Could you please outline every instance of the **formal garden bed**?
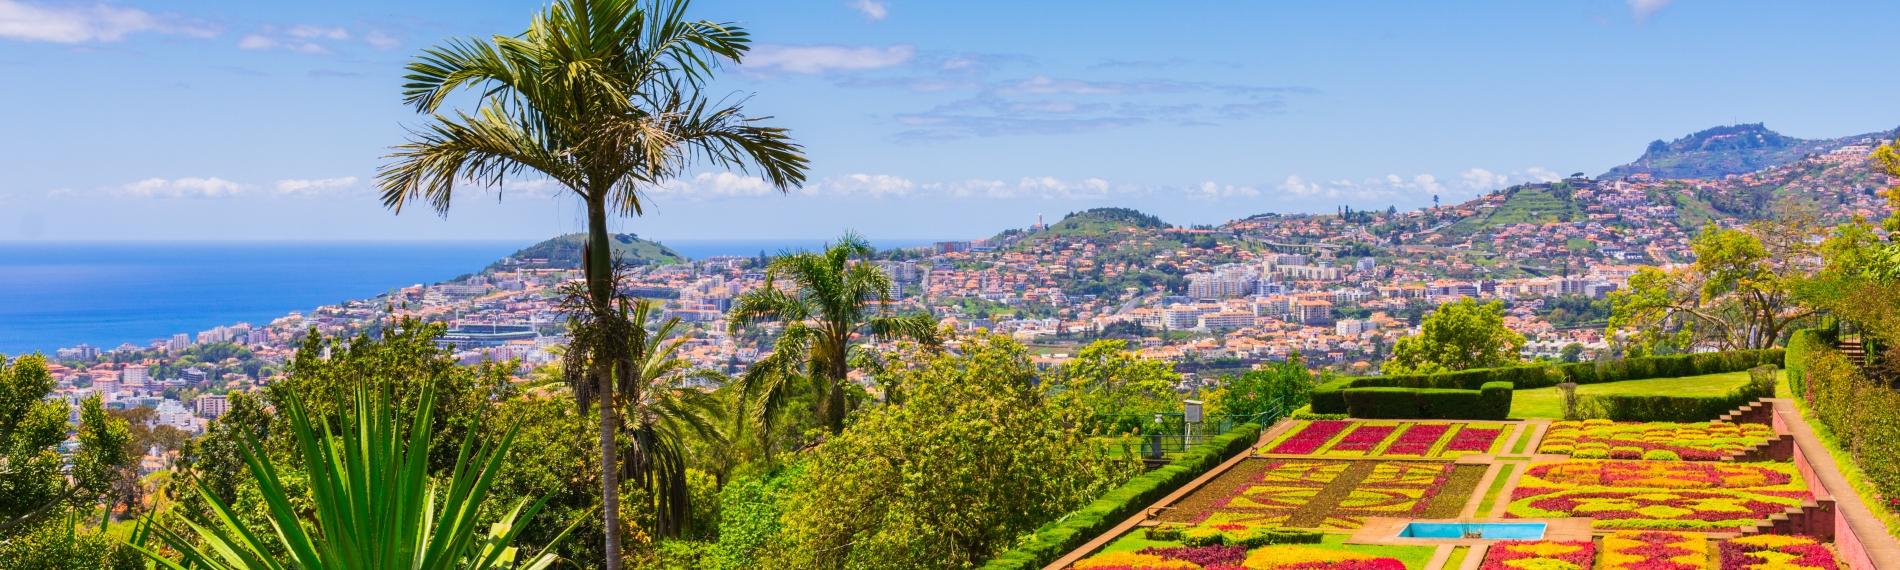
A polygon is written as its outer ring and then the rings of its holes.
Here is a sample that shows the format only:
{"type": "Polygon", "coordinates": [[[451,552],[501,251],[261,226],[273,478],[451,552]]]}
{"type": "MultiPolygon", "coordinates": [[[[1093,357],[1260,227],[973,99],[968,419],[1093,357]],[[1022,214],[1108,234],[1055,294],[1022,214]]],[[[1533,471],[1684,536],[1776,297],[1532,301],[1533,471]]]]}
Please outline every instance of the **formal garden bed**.
{"type": "Polygon", "coordinates": [[[1577,458],[1647,459],[1663,460],[1715,461],[1765,443],[1774,437],[1773,429],[1763,424],[1636,422],[1614,422],[1596,419],[1580,421],[1561,421],[1551,423],[1538,449],[1540,453],[1570,455],[1577,458]]]}
{"type": "Polygon", "coordinates": [[[1826,495],[1794,461],[1739,462],[1734,459],[1779,437],[1772,426],[1750,423],[1565,421],[1520,423],[1483,421],[1308,419],[1285,421],[1253,448],[1253,454],[1165,505],[1072,567],[1106,569],[1379,568],[1393,570],[1663,570],[1783,568],[1838,569],[1852,561],[1828,542],[1810,537],[1772,534],[1781,515],[1799,516],[1826,495]],[[1537,540],[1488,540],[1476,535],[1431,539],[1372,530],[1415,520],[1448,522],[1567,521],[1572,531],[1547,531],[1537,540]]]}
{"type": "Polygon", "coordinates": [[[1262,453],[1276,455],[1294,455],[1341,458],[1382,457],[1396,458],[1447,459],[1469,454],[1497,453],[1505,443],[1504,436],[1512,424],[1483,422],[1430,422],[1339,420],[1296,421],[1282,436],[1261,447],[1262,453]]]}

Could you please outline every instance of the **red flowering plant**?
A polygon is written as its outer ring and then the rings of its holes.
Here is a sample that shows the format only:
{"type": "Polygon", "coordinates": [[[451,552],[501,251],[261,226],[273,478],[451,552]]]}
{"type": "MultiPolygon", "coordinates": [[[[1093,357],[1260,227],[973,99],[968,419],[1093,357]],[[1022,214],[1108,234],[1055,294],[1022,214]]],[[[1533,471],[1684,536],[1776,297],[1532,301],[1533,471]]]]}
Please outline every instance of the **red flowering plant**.
{"type": "Polygon", "coordinates": [[[1268,452],[1279,454],[1309,454],[1318,450],[1342,431],[1352,424],[1352,422],[1337,420],[1322,420],[1310,422],[1293,435],[1283,440],[1268,452]]]}
{"type": "Polygon", "coordinates": [[[1352,452],[1365,452],[1373,450],[1378,444],[1382,442],[1396,430],[1396,426],[1388,425],[1360,425],[1345,436],[1341,441],[1332,446],[1331,451],[1352,452]]]}
{"type": "Polygon", "coordinates": [[[1495,440],[1503,430],[1499,428],[1493,429],[1471,427],[1467,426],[1455,434],[1446,447],[1447,451],[1478,452],[1488,451],[1495,440]]]}
{"type": "Polygon", "coordinates": [[[1428,454],[1439,439],[1452,427],[1447,424],[1413,424],[1404,431],[1398,437],[1385,451],[1385,455],[1404,456],[1423,456],[1428,454]]]}
{"type": "Polygon", "coordinates": [[[1722,570],[1745,570],[1766,566],[1775,568],[1833,570],[1838,567],[1834,554],[1824,545],[1809,537],[1785,535],[1753,535],[1740,537],[1722,542],[1719,547],[1722,570]]]}
{"type": "Polygon", "coordinates": [[[1491,544],[1479,570],[1522,570],[1528,568],[1565,568],[1588,569],[1592,567],[1595,550],[1594,543],[1587,541],[1501,541],[1491,544]]]}

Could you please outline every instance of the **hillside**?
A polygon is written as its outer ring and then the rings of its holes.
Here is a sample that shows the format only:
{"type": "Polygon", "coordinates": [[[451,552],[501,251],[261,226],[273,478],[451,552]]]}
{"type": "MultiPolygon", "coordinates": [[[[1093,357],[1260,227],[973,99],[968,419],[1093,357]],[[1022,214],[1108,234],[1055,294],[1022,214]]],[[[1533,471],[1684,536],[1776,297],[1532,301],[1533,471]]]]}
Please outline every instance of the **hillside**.
{"type": "Polygon", "coordinates": [[[1871,138],[1887,138],[1888,133],[1873,133],[1833,139],[1802,139],[1784,135],[1767,128],[1760,123],[1712,127],[1668,142],[1660,140],[1652,142],[1641,156],[1633,162],[1613,168],[1598,178],[1618,179],[1644,173],[1657,179],[1714,178],[1748,173],[1791,163],[1811,155],[1824,153],[1871,138]]]}
{"type": "MultiPolygon", "coordinates": [[[[571,269],[580,267],[582,248],[586,240],[586,234],[574,233],[555,237],[524,248],[489,266],[485,271],[519,267],[536,268],[571,269]]],[[[633,234],[614,234],[608,239],[616,261],[632,265],[661,265],[685,262],[686,258],[661,244],[641,239],[633,234]]]]}
{"type": "Polygon", "coordinates": [[[1445,234],[1460,237],[1468,236],[1481,232],[1515,224],[1568,222],[1579,217],[1579,208],[1572,198],[1574,181],[1522,185],[1501,190],[1502,202],[1493,208],[1484,209],[1479,213],[1461,220],[1444,229],[1445,234]]]}

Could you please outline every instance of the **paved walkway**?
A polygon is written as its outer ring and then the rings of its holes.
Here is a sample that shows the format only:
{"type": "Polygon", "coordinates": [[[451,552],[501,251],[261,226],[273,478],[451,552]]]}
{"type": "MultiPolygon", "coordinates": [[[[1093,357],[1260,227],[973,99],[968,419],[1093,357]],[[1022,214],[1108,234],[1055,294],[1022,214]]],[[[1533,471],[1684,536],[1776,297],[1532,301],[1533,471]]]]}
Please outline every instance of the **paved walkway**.
{"type": "MultiPolygon", "coordinates": [[[[1848,529],[1859,542],[1876,569],[1900,570],[1900,543],[1889,533],[1885,524],[1869,510],[1862,498],[1839,470],[1835,462],[1852,459],[1833,456],[1807,423],[1792,400],[1784,398],[1771,399],[1776,414],[1780,416],[1802,454],[1811,459],[1809,463],[1823,488],[1835,499],[1837,512],[1847,524],[1848,529]],[[1831,458],[1831,461],[1817,461],[1822,458],[1831,458]]],[[[1841,533],[1837,528],[1837,539],[1841,533]]]]}

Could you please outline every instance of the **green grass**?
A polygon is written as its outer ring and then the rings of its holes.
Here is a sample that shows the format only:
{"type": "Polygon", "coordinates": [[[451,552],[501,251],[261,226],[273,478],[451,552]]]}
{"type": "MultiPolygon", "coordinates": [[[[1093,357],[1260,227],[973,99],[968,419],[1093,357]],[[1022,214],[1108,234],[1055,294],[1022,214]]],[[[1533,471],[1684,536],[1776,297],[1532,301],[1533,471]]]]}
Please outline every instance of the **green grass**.
{"type": "Polygon", "coordinates": [[[1456,546],[1441,568],[1448,570],[1457,570],[1462,564],[1469,554],[1469,547],[1463,546],[1456,546]]]}
{"type": "Polygon", "coordinates": [[[1475,513],[1475,517],[1482,518],[1487,517],[1511,476],[1522,467],[1518,464],[1506,463],[1501,465],[1496,478],[1486,490],[1484,497],[1475,513]]]}
{"type": "MultiPolygon", "coordinates": [[[[1577,388],[1578,396],[1617,394],[1634,395],[1708,396],[1725,394],[1748,381],[1748,371],[1684,377],[1638,380],[1582,385],[1577,388]]],[[[1556,387],[1514,391],[1510,415],[1514,418],[1540,418],[1563,419],[1563,396],[1556,387]]]]}
{"type": "Polygon", "coordinates": [[[1523,424],[1518,437],[1513,446],[1511,452],[1513,454],[1524,454],[1530,442],[1534,439],[1537,426],[1532,424],[1523,424]]]}

